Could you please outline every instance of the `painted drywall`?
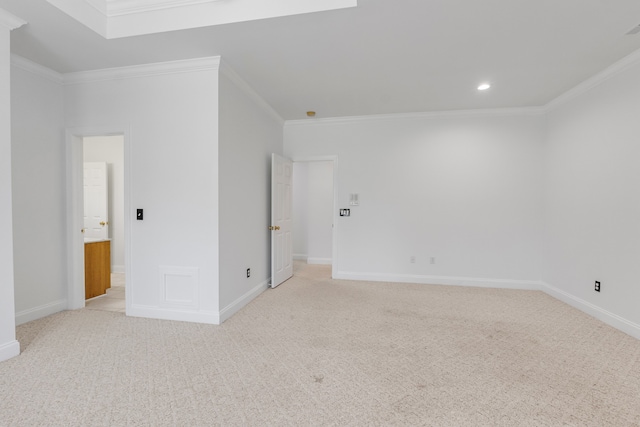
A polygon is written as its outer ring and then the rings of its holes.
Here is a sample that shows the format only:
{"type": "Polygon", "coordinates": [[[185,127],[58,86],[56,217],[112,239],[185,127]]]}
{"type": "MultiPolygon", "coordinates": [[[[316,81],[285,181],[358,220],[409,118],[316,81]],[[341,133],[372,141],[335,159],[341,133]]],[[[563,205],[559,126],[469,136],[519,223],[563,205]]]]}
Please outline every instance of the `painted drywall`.
{"type": "Polygon", "coordinates": [[[151,65],[66,76],[65,97],[66,126],[71,129],[92,130],[107,126],[125,128],[125,160],[130,171],[130,189],[131,211],[125,221],[131,221],[130,240],[130,273],[127,278],[127,315],[218,323],[218,85],[217,70],[219,57],[201,60],[151,65]],[[144,209],[144,220],[138,221],[132,217],[138,208],[144,209]]]}
{"type": "Polygon", "coordinates": [[[220,306],[224,319],[265,289],[270,281],[270,234],[268,227],[270,222],[271,166],[271,153],[282,154],[282,122],[258,96],[223,63],[219,78],[220,101],[219,138],[219,205],[220,245],[220,306]],[[251,277],[247,278],[246,269],[251,268],[251,277]]]}
{"type": "Polygon", "coordinates": [[[37,66],[25,67],[26,60],[20,59],[14,61],[12,68],[12,165],[13,190],[15,293],[16,321],[22,323],[39,318],[66,308],[66,254],[64,249],[66,240],[65,183],[65,166],[63,92],[61,83],[35,71],[37,66]]]}
{"type": "Polygon", "coordinates": [[[294,162],[293,195],[293,203],[294,209],[293,213],[294,253],[296,258],[315,264],[331,264],[332,257],[333,199],[333,162],[329,161],[294,162]]]}
{"type": "Polygon", "coordinates": [[[640,61],[633,64],[590,90],[551,110],[548,115],[548,131],[546,151],[545,224],[545,264],[542,277],[545,283],[565,294],[569,302],[590,310],[591,314],[622,322],[616,326],[626,329],[624,323],[635,322],[635,335],[640,337],[640,287],[637,282],[640,275],[640,193],[637,186],[640,181],[640,145],[638,141],[640,126],[638,115],[640,108],[640,61]],[[601,293],[594,292],[594,284],[596,280],[601,282],[601,293]]]}
{"type": "Polygon", "coordinates": [[[111,264],[112,272],[124,273],[124,157],[124,136],[117,135],[115,136],[106,136],[86,137],[83,141],[83,156],[85,162],[106,162],[108,169],[109,238],[111,239],[111,264]]]}
{"type": "Polygon", "coordinates": [[[11,96],[10,80],[11,76],[10,63],[10,29],[5,24],[0,15],[0,273],[0,362],[19,354],[20,348],[15,335],[14,280],[12,222],[11,145],[11,96]]]}
{"type": "Polygon", "coordinates": [[[345,120],[290,122],[285,126],[285,155],[296,158],[330,155],[338,155],[337,187],[339,208],[349,208],[349,193],[359,193],[360,206],[351,208],[351,216],[337,218],[337,277],[376,280],[390,280],[535,288],[540,278],[542,215],[542,172],[544,117],[538,114],[471,114],[440,114],[345,120]]]}
{"type": "Polygon", "coordinates": [[[309,185],[308,180],[308,162],[293,162],[292,204],[293,208],[292,228],[293,238],[293,255],[294,259],[303,260],[306,262],[308,255],[308,216],[309,194],[308,189],[309,185]]]}

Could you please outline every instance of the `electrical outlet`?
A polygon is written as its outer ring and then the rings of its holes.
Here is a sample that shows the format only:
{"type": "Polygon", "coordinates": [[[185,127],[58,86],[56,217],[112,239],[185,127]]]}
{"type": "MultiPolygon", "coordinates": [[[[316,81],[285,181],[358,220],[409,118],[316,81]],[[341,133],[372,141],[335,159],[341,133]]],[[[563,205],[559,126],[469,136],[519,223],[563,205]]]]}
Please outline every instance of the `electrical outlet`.
{"type": "Polygon", "coordinates": [[[435,257],[431,257],[430,260],[430,264],[435,264],[436,260],[435,257]]]}
{"type": "Polygon", "coordinates": [[[416,262],[416,258],[415,256],[411,256],[410,259],[410,263],[414,263],[416,262]]]}
{"type": "Polygon", "coordinates": [[[246,274],[247,278],[250,278],[251,275],[250,268],[247,268],[246,270],[246,274]]]}
{"type": "Polygon", "coordinates": [[[600,281],[595,281],[595,290],[596,292],[600,292],[601,285],[600,281]]]}

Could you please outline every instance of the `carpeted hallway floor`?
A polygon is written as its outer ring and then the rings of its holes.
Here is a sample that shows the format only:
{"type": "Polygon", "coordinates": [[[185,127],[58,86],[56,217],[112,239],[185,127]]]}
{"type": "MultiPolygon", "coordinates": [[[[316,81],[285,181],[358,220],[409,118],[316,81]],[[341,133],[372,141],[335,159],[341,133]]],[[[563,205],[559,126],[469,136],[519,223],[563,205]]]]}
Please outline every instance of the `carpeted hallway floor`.
{"type": "Polygon", "coordinates": [[[122,313],[83,309],[64,312],[20,326],[17,334],[23,350],[20,356],[0,364],[0,426],[358,426],[362,425],[495,426],[640,426],[640,342],[540,292],[368,282],[335,281],[328,278],[329,267],[299,265],[294,278],[273,290],[268,290],[221,326],[125,317],[122,313]]]}

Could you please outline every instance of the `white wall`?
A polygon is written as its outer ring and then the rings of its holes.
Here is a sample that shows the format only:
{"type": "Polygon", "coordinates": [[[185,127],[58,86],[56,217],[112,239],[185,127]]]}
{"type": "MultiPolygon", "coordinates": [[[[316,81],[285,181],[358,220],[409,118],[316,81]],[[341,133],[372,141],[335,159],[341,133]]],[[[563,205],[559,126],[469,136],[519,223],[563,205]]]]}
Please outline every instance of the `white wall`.
{"type": "Polygon", "coordinates": [[[282,154],[282,120],[223,62],[220,74],[220,97],[219,172],[220,276],[220,305],[224,320],[265,289],[270,281],[270,233],[268,229],[270,221],[270,193],[271,153],[282,154]],[[251,278],[246,277],[246,268],[251,268],[251,278]]]}
{"type": "Polygon", "coordinates": [[[60,77],[36,65],[18,57],[14,57],[12,69],[12,167],[13,187],[15,294],[16,318],[18,324],[54,313],[66,308],[67,278],[65,267],[66,261],[65,245],[66,239],[65,185],[64,126],[63,92],[60,77]]]}
{"type": "Polygon", "coordinates": [[[293,210],[292,226],[293,240],[293,253],[294,259],[307,260],[308,254],[308,194],[308,168],[309,162],[293,162],[293,192],[292,196],[293,210]]]}
{"type": "Polygon", "coordinates": [[[337,218],[337,277],[379,280],[399,280],[438,283],[470,283],[481,285],[536,288],[540,277],[542,217],[542,170],[544,119],[542,115],[470,113],[466,114],[440,114],[340,120],[289,122],[285,127],[285,155],[295,158],[329,155],[338,155],[338,208],[349,208],[349,193],[360,194],[360,206],[351,208],[351,217],[337,218]],[[410,256],[416,256],[416,263],[410,263],[410,256]]]}
{"type": "Polygon", "coordinates": [[[150,65],[66,76],[65,98],[66,124],[68,128],[90,129],[108,126],[125,128],[125,162],[130,172],[131,210],[125,220],[131,220],[131,271],[127,281],[127,313],[133,315],[215,323],[219,321],[218,278],[218,57],[200,60],[150,65]],[[144,221],[138,221],[133,218],[136,208],[144,208],[144,221]]]}
{"type": "Polygon", "coordinates": [[[109,237],[111,241],[111,264],[112,272],[124,273],[124,148],[124,136],[107,136],[85,137],[83,143],[84,162],[106,162],[108,170],[109,237]]]}
{"type": "Polygon", "coordinates": [[[636,54],[636,63],[586,92],[555,108],[548,115],[548,134],[546,152],[545,226],[546,232],[544,282],[561,292],[556,295],[629,332],[629,322],[635,323],[631,332],[640,337],[640,287],[637,282],[640,275],[640,169],[639,165],[640,153],[640,56],[636,54]],[[601,293],[594,292],[595,280],[601,281],[601,293]]]}
{"type": "Polygon", "coordinates": [[[312,264],[331,264],[332,258],[332,241],[334,212],[333,211],[333,161],[328,161],[294,162],[293,196],[294,212],[293,216],[294,248],[294,253],[298,259],[303,259],[312,264]]]}
{"type": "Polygon", "coordinates": [[[13,17],[0,8],[0,361],[16,356],[20,352],[19,344],[16,340],[15,329],[14,283],[12,220],[11,149],[11,123],[10,52],[10,27],[7,19],[13,17]]]}

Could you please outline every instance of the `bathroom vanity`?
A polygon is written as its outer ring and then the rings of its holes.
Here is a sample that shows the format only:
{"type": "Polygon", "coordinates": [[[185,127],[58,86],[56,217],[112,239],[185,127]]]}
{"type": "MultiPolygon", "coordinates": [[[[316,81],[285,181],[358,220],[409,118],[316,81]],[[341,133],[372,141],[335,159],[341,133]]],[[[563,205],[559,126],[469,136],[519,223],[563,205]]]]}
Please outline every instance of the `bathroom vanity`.
{"type": "Polygon", "coordinates": [[[110,239],[92,239],[86,238],[84,246],[85,270],[85,299],[88,299],[105,294],[107,289],[111,287],[111,266],[110,243],[110,239]]]}

